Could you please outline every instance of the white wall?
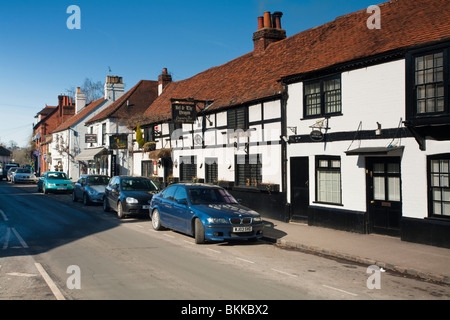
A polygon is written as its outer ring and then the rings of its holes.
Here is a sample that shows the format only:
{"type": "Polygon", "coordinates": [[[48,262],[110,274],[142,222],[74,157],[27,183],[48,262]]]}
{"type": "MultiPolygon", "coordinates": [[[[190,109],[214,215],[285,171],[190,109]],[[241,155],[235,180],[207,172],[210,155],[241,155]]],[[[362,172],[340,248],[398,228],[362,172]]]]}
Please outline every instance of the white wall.
{"type": "MultiPolygon", "coordinates": [[[[328,133],[356,131],[361,121],[361,130],[377,130],[377,121],[382,125],[382,129],[394,129],[398,127],[401,119],[405,121],[405,60],[400,60],[342,73],[342,116],[331,117],[328,124],[329,128],[328,133]]],[[[305,156],[309,157],[309,171],[310,205],[366,212],[366,190],[365,157],[361,156],[347,156],[344,151],[361,147],[386,147],[391,143],[391,139],[364,140],[356,140],[352,143],[352,139],[344,141],[291,144],[287,146],[287,158],[305,156]],[[315,155],[333,155],[341,157],[342,207],[322,204],[314,204],[315,198],[315,155]]],[[[427,155],[450,152],[450,144],[446,142],[431,141],[427,139],[427,148],[425,152],[421,151],[414,138],[395,139],[392,145],[405,146],[404,153],[390,154],[390,156],[401,156],[401,162],[403,217],[423,218],[428,216],[427,204],[428,200],[427,187],[427,155]]],[[[295,83],[288,86],[289,98],[287,102],[287,127],[297,127],[297,135],[307,135],[312,131],[310,127],[323,118],[303,120],[303,83],[295,83]]],[[[291,199],[290,188],[290,166],[288,162],[287,169],[288,203],[291,199]]],[[[295,135],[291,130],[287,129],[288,135],[295,135]]]]}

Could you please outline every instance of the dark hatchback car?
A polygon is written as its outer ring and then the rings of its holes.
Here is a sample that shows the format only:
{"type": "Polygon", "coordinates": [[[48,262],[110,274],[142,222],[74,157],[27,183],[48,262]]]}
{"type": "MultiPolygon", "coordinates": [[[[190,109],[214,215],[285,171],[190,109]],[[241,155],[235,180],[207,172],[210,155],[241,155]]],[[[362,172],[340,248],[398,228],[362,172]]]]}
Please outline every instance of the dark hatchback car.
{"type": "Polygon", "coordinates": [[[119,219],[121,219],[128,215],[147,215],[149,208],[149,202],[155,194],[159,191],[156,185],[150,180],[144,177],[120,176],[114,176],[110,181],[105,190],[103,201],[103,208],[105,212],[112,210],[116,211],[119,219]]]}
{"type": "Polygon", "coordinates": [[[217,186],[198,184],[175,184],[168,187],[153,197],[151,201],[150,214],[152,221],[152,225],[155,230],[160,230],[163,226],[195,237],[195,243],[203,243],[207,240],[214,241],[223,241],[247,239],[250,240],[256,240],[263,237],[263,222],[261,216],[256,212],[239,204],[225,189],[217,186]]]}

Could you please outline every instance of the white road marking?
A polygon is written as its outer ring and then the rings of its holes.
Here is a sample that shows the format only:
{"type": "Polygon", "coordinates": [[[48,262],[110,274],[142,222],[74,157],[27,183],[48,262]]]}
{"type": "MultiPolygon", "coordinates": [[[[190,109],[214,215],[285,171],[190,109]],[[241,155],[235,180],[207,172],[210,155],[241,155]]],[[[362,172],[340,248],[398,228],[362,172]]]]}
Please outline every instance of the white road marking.
{"type": "Polygon", "coordinates": [[[330,286],[324,285],[322,286],[333,290],[334,290],[347,294],[354,296],[358,296],[359,295],[349,292],[347,292],[347,291],[332,287],[330,286]]]}
{"type": "Polygon", "coordinates": [[[29,248],[27,244],[16,230],[15,228],[11,228],[13,232],[14,233],[21,244],[23,248],[29,248]]]}
{"type": "Polygon", "coordinates": [[[40,263],[35,263],[35,265],[39,272],[42,276],[50,289],[57,300],[65,300],[65,298],[62,294],[61,292],[53,281],[45,270],[40,263]]]}
{"type": "Polygon", "coordinates": [[[28,277],[35,277],[38,275],[36,274],[21,273],[19,272],[14,272],[10,273],[7,273],[7,275],[13,276],[28,277]]]}
{"type": "Polygon", "coordinates": [[[174,236],[166,234],[163,235],[170,238],[174,238],[174,236]]]}
{"type": "Polygon", "coordinates": [[[255,262],[248,260],[242,258],[236,257],[236,259],[249,263],[254,264],[255,262]]]}
{"type": "Polygon", "coordinates": [[[221,252],[213,249],[207,248],[207,250],[220,254],[221,252]]]}
{"type": "Polygon", "coordinates": [[[8,220],[8,219],[3,210],[0,209],[0,217],[1,215],[3,219],[6,223],[8,220]]]}
{"type": "Polygon", "coordinates": [[[299,277],[296,275],[292,274],[276,269],[272,268],[271,270],[279,273],[287,275],[293,277],[299,277]]]}
{"type": "Polygon", "coordinates": [[[183,242],[193,245],[195,244],[195,243],[191,241],[183,240],[183,242]]]}

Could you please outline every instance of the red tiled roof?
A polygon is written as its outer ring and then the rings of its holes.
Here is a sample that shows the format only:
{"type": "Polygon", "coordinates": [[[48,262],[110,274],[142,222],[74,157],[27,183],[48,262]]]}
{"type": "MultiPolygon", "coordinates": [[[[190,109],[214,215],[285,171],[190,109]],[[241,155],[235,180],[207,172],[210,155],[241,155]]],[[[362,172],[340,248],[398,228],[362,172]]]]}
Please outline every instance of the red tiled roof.
{"type": "Polygon", "coordinates": [[[104,102],[105,101],[104,97],[90,103],[77,114],[76,114],[60,125],[52,132],[57,132],[65,130],[74,125],[80,121],[87,116],[104,102]]]}
{"type": "Polygon", "coordinates": [[[113,103],[87,122],[86,125],[97,121],[101,121],[108,118],[118,118],[127,119],[134,114],[142,114],[148,107],[158,96],[158,81],[141,80],[132,88],[113,103]],[[127,101],[129,102],[129,106],[127,106],[127,101]]]}
{"type": "Polygon", "coordinates": [[[381,29],[368,30],[367,21],[371,16],[366,9],[340,17],[324,25],[310,29],[270,45],[262,55],[256,55],[251,52],[220,66],[211,68],[188,79],[170,83],[144,114],[148,123],[164,120],[171,118],[171,98],[193,98],[197,100],[215,100],[211,110],[232,106],[280,94],[283,89],[279,80],[285,76],[310,72],[399,49],[406,48],[441,40],[450,39],[450,0],[392,0],[381,5],[381,29]]]}

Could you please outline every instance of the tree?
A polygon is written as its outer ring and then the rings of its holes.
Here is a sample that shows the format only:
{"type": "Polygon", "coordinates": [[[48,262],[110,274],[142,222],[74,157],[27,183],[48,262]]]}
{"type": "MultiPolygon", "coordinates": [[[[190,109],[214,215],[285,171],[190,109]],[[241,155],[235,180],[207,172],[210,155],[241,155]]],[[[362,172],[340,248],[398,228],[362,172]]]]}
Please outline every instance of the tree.
{"type": "MultiPolygon", "coordinates": [[[[93,80],[89,78],[85,78],[84,82],[80,88],[82,92],[86,94],[86,104],[88,104],[103,97],[104,93],[104,84],[100,81],[94,82],[93,80]]],[[[66,89],[67,95],[75,100],[75,93],[76,91],[74,86],[72,86],[68,89],[66,89]]]]}

